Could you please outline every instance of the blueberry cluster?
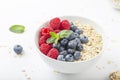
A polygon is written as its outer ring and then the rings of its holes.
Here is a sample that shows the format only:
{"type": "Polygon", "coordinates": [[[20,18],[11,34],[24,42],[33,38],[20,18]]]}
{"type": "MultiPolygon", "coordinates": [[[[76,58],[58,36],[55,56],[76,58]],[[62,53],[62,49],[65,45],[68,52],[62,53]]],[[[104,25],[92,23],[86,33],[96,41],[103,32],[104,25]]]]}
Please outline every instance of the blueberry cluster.
{"type": "Polygon", "coordinates": [[[60,40],[59,41],[57,44],[53,44],[53,47],[57,49],[60,53],[58,57],[57,56],[57,60],[63,61],[72,62],[75,60],[81,59],[79,58],[81,57],[80,53],[83,49],[82,43],[83,44],[88,42],[88,38],[85,36],[81,34],[83,34],[83,30],[77,28],[77,26],[75,26],[72,22],[71,25],[70,30],[73,31],[71,35],[60,40]]]}

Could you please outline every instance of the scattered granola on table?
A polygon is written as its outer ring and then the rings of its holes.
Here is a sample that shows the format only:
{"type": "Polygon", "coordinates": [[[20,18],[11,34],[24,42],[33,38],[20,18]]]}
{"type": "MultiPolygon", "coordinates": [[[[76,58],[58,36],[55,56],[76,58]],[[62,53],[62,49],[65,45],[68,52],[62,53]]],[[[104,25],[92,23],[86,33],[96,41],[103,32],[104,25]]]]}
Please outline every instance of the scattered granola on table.
{"type": "Polygon", "coordinates": [[[120,71],[115,71],[117,72],[112,72],[114,73],[110,74],[109,78],[111,79],[109,80],[120,80],[120,71]]]}

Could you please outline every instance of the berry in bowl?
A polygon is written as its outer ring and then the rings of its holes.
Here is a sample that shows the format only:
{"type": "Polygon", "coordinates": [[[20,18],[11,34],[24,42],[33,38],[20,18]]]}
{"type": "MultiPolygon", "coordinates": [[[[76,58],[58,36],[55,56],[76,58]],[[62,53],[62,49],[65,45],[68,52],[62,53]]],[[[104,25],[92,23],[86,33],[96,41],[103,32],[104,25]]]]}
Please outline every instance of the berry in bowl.
{"type": "Polygon", "coordinates": [[[56,71],[63,73],[77,73],[87,69],[96,62],[103,50],[104,40],[103,38],[103,34],[102,30],[100,26],[94,22],[88,19],[82,17],[72,16],[68,16],[64,17],[57,17],[50,20],[43,24],[37,32],[35,38],[35,42],[39,51],[39,55],[40,53],[41,57],[45,62],[46,63],[56,71]]]}

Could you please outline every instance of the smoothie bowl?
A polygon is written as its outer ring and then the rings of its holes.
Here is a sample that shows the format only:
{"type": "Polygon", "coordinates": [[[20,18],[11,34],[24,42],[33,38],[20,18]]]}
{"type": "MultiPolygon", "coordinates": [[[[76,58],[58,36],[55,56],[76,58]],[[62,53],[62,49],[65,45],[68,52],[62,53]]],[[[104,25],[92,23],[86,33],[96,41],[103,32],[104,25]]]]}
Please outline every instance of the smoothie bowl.
{"type": "Polygon", "coordinates": [[[35,44],[40,55],[44,62],[54,70],[63,73],[75,73],[82,72],[88,69],[97,62],[97,61],[103,52],[104,48],[104,36],[102,28],[97,24],[91,20],[82,17],[72,16],[66,16],[62,17],[57,17],[52,19],[48,21],[42,25],[40,27],[36,33],[35,36],[35,44]]]}

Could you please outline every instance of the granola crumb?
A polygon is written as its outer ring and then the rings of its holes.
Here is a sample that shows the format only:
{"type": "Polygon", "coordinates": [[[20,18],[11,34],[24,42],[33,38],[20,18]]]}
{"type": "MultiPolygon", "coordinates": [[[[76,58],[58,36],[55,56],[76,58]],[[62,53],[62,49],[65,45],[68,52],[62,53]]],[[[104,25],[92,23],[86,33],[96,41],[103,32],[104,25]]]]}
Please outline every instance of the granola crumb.
{"type": "Polygon", "coordinates": [[[4,45],[2,46],[0,46],[0,48],[9,47],[4,45]]]}
{"type": "Polygon", "coordinates": [[[32,46],[29,46],[29,49],[32,50],[32,46]]]}
{"type": "Polygon", "coordinates": [[[14,58],[18,57],[16,56],[15,54],[14,58]]]}
{"type": "Polygon", "coordinates": [[[100,53],[102,49],[103,44],[102,39],[102,38],[101,34],[97,33],[93,28],[92,26],[88,25],[84,25],[79,22],[75,22],[74,24],[79,28],[83,30],[83,35],[87,36],[89,40],[89,42],[85,44],[83,44],[84,49],[85,50],[81,51],[81,59],[80,57],[79,61],[83,61],[88,60],[94,57],[100,53]]]}
{"type": "Polygon", "coordinates": [[[102,68],[105,69],[104,65],[102,68]]]}
{"type": "Polygon", "coordinates": [[[107,47],[107,51],[110,51],[112,49],[108,48],[107,47]]]}
{"type": "Polygon", "coordinates": [[[53,72],[57,73],[59,73],[61,72],[55,71],[53,72]]]}
{"type": "Polygon", "coordinates": [[[113,18],[112,21],[115,21],[113,18]]]}
{"type": "Polygon", "coordinates": [[[115,63],[115,67],[118,67],[117,63],[116,65],[115,63]]]}
{"type": "Polygon", "coordinates": [[[107,64],[111,64],[112,62],[111,61],[107,61],[107,64]]]}
{"type": "Polygon", "coordinates": [[[97,66],[95,67],[99,70],[101,70],[101,68],[97,66]]]}
{"type": "Polygon", "coordinates": [[[120,71],[116,71],[116,72],[111,73],[109,77],[110,79],[111,80],[120,80],[120,71]]]}
{"type": "Polygon", "coordinates": [[[111,39],[112,40],[110,41],[114,43],[118,41],[111,39]]]}
{"type": "Polygon", "coordinates": [[[9,48],[8,51],[9,55],[11,52],[11,48],[9,48]]]}
{"type": "Polygon", "coordinates": [[[23,55],[24,54],[22,54],[17,55],[19,56],[20,59],[23,55]]]}
{"type": "Polygon", "coordinates": [[[11,51],[7,52],[10,54],[11,54],[11,51]]]}
{"type": "Polygon", "coordinates": [[[27,77],[28,76],[25,72],[25,77],[27,77]]]}
{"type": "Polygon", "coordinates": [[[30,80],[31,80],[31,77],[28,77],[25,79],[30,80]]]}
{"type": "Polygon", "coordinates": [[[24,70],[23,68],[22,72],[26,72],[25,68],[24,70]]]}
{"type": "Polygon", "coordinates": [[[27,80],[31,80],[31,78],[27,73],[25,69],[22,70],[22,71],[26,79],[27,80]]]}

